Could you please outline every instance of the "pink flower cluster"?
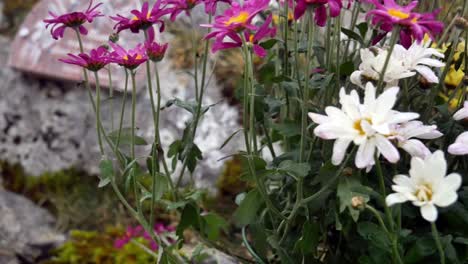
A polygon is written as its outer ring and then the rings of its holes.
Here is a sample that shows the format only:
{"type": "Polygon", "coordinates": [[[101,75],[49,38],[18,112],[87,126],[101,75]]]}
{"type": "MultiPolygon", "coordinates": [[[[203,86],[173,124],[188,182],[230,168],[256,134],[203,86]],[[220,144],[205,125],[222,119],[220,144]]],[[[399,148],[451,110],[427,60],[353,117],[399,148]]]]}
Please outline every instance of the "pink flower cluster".
{"type": "Polygon", "coordinates": [[[227,9],[223,14],[216,17],[213,24],[203,25],[202,26],[214,29],[212,32],[205,36],[205,39],[215,38],[215,41],[212,47],[212,51],[215,52],[219,50],[238,47],[241,47],[244,43],[253,45],[253,49],[256,54],[261,57],[265,57],[266,51],[258,44],[264,37],[274,37],[277,29],[268,27],[272,20],[271,14],[266,20],[262,26],[258,27],[252,23],[253,18],[268,7],[269,1],[267,0],[248,0],[242,5],[236,2],[232,3],[231,8],[227,9]]]}
{"type": "MultiPolygon", "coordinates": [[[[148,232],[144,230],[142,226],[138,226],[134,227],[129,226],[123,236],[116,239],[114,243],[114,247],[118,249],[122,248],[132,240],[139,238],[143,238],[148,241],[150,249],[154,251],[158,250],[159,247],[157,243],[153,240],[148,232]]],[[[175,231],[174,227],[165,225],[161,223],[157,223],[154,228],[155,233],[159,235],[159,234],[170,233],[175,231]]]]}
{"type": "Polygon", "coordinates": [[[419,43],[424,39],[425,33],[433,39],[434,39],[434,35],[440,34],[443,30],[444,26],[442,22],[435,20],[440,10],[436,10],[431,13],[427,13],[421,14],[413,11],[418,4],[418,1],[412,1],[408,6],[401,6],[396,3],[395,0],[384,0],[382,4],[379,0],[364,0],[376,6],[376,9],[369,11],[367,17],[372,18],[372,25],[379,25],[383,33],[378,36],[374,41],[374,44],[378,42],[397,26],[400,27],[400,44],[406,48],[409,48],[414,40],[419,43]]]}

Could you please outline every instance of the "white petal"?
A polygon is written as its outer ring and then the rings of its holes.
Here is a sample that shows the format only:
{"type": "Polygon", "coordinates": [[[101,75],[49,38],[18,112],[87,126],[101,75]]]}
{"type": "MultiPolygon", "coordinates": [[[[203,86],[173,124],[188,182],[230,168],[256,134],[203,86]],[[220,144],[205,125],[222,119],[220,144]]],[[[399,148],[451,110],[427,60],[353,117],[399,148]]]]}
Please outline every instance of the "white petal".
{"type": "Polygon", "coordinates": [[[461,109],[456,112],[453,116],[454,120],[461,120],[467,118],[468,118],[468,108],[465,108],[465,107],[461,109]]]}
{"type": "Polygon", "coordinates": [[[436,207],[432,204],[427,204],[423,206],[420,209],[421,214],[424,219],[430,222],[435,222],[438,216],[438,213],[436,207]]]}
{"type": "Polygon", "coordinates": [[[355,162],[356,167],[359,168],[364,168],[368,166],[371,163],[374,158],[375,148],[375,144],[374,140],[370,139],[364,142],[364,143],[360,145],[356,155],[355,162]]]}
{"type": "Polygon", "coordinates": [[[446,176],[447,165],[445,159],[444,154],[442,151],[438,150],[428,157],[425,161],[425,169],[426,177],[430,177],[437,181],[437,180],[441,179],[446,176]]]}
{"type": "Polygon", "coordinates": [[[415,180],[419,179],[424,178],[425,174],[425,165],[424,160],[418,157],[413,157],[411,160],[411,167],[409,173],[411,178],[415,180]]]}
{"type": "Polygon", "coordinates": [[[379,118],[378,118],[377,122],[384,120],[384,119],[393,107],[396,101],[398,92],[399,92],[399,88],[397,87],[391,87],[383,92],[377,99],[376,101],[377,113],[379,118]]]}
{"type": "Polygon", "coordinates": [[[448,152],[453,155],[467,155],[468,153],[468,145],[461,143],[454,143],[450,145],[448,149],[448,152]]]}
{"type": "Polygon", "coordinates": [[[443,183],[447,189],[454,191],[458,190],[461,186],[462,182],[462,178],[460,174],[456,173],[452,173],[445,177],[443,183]]]}
{"type": "Polygon", "coordinates": [[[314,123],[321,124],[325,123],[329,121],[329,117],[324,115],[313,113],[308,113],[309,117],[311,118],[314,123]]]}
{"type": "Polygon", "coordinates": [[[429,58],[423,58],[418,60],[418,64],[422,64],[433,67],[442,67],[446,65],[442,62],[438,60],[429,58]]]}
{"type": "Polygon", "coordinates": [[[406,175],[400,175],[402,174],[394,176],[393,181],[395,184],[405,186],[412,186],[412,182],[410,178],[406,175]]]}
{"type": "Polygon", "coordinates": [[[393,193],[391,194],[390,194],[386,197],[385,201],[388,207],[389,206],[393,206],[395,204],[399,203],[403,203],[409,200],[403,195],[398,193],[393,193]]]}
{"type": "Polygon", "coordinates": [[[432,83],[438,83],[439,81],[439,79],[438,78],[430,68],[426,66],[421,66],[419,65],[415,67],[415,70],[419,73],[428,81],[432,83]]]}
{"type": "Polygon", "coordinates": [[[420,141],[415,139],[410,139],[399,143],[399,147],[400,147],[410,154],[411,156],[416,157],[414,156],[424,159],[431,154],[430,150],[420,141]]]}
{"type": "Polygon", "coordinates": [[[355,71],[351,74],[350,79],[350,81],[354,84],[362,88],[364,88],[364,84],[362,82],[362,71],[355,71]]]}
{"type": "Polygon", "coordinates": [[[400,158],[399,152],[398,151],[392,143],[386,138],[380,135],[376,135],[376,143],[377,147],[382,154],[389,162],[394,163],[398,162],[400,158]]]}
{"type": "Polygon", "coordinates": [[[419,117],[419,114],[417,113],[408,112],[400,113],[401,112],[397,112],[393,114],[385,121],[389,124],[394,124],[403,123],[408,121],[413,120],[419,117]]]}
{"type": "Polygon", "coordinates": [[[333,165],[337,165],[341,164],[346,153],[346,151],[349,145],[352,141],[352,140],[338,138],[334,143],[332,159],[332,163],[333,165]]]}
{"type": "Polygon", "coordinates": [[[456,192],[452,191],[449,192],[439,193],[433,196],[433,203],[438,206],[441,207],[446,207],[456,202],[458,197],[456,192]]]}

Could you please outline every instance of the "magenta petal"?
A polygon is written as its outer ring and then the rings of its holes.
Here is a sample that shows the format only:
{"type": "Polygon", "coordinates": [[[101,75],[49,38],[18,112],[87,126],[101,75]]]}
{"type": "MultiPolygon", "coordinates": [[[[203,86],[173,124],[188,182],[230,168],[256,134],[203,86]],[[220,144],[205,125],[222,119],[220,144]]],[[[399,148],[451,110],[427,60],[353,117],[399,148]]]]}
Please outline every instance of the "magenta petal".
{"type": "Polygon", "coordinates": [[[253,48],[254,53],[260,57],[264,58],[267,54],[266,50],[264,49],[259,45],[254,45],[253,48]]]}
{"type": "Polygon", "coordinates": [[[327,17],[327,11],[325,7],[326,6],[320,5],[322,6],[317,7],[315,11],[315,15],[314,19],[315,19],[317,25],[321,27],[325,26],[327,17]]]}

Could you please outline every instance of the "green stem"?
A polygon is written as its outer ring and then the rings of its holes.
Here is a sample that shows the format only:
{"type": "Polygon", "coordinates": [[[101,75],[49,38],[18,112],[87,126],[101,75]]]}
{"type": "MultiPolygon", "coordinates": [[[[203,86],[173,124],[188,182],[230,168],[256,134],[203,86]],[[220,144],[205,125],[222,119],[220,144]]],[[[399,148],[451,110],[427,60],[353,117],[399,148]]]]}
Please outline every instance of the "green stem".
{"type": "Polygon", "coordinates": [[[393,51],[399,36],[400,28],[399,26],[395,26],[391,34],[390,44],[387,56],[382,69],[380,73],[380,76],[377,87],[379,95],[384,89],[384,85],[383,85],[385,74],[387,70],[393,51]]]}
{"type": "MultiPolygon", "coordinates": [[[[157,105],[156,110],[157,108],[156,115],[157,119],[156,120],[157,128],[156,126],[157,140],[157,145],[162,147],[161,145],[161,141],[159,128],[160,118],[160,113],[162,97],[161,90],[160,80],[158,67],[156,62],[154,66],[155,70],[156,83],[157,93],[157,105]]],[[[172,180],[171,175],[168,168],[167,163],[163,154],[161,158],[161,163],[163,164],[163,168],[170,186],[173,196],[176,201],[178,200],[178,196],[177,191],[172,180]]]]}
{"type": "Polygon", "coordinates": [[[198,74],[198,47],[196,37],[196,31],[195,24],[194,24],[192,16],[190,16],[189,15],[192,28],[191,32],[192,44],[192,51],[194,55],[194,71],[195,91],[195,98],[197,98],[199,97],[199,93],[198,74]]]}
{"type": "MultiPolygon", "coordinates": [[[[89,79],[87,71],[84,67],[83,69],[83,73],[85,81],[85,85],[87,89],[88,93],[88,95],[92,104],[93,109],[97,116],[98,113],[97,108],[97,107],[94,101],[89,83],[89,79]]],[[[83,44],[79,30],[75,28],[75,32],[77,37],[81,53],[84,53],[84,49],[83,44]]],[[[100,127],[101,129],[101,123],[98,122],[97,124],[96,131],[97,129],[98,140],[101,136],[101,132],[100,127]]],[[[100,148],[101,155],[104,155],[104,151],[101,143],[99,146],[100,148]]]]}
{"type": "MultiPolygon", "coordinates": [[[[380,161],[377,155],[375,155],[375,160],[377,175],[378,175],[380,188],[381,194],[385,199],[386,196],[386,192],[385,181],[381,165],[380,161]]],[[[392,215],[390,209],[384,201],[383,205],[387,219],[387,220],[389,223],[391,230],[394,230],[394,225],[392,215]]]]}
{"type": "Polygon", "coordinates": [[[118,150],[121,138],[121,135],[123,127],[123,123],[124,119],[126,102],[127,98],[128,84],[128,79],[129,75],[127,70],[125,68],[125,83],[124,90],[123,99],[120,116],[119,125],[118,134],[115,146],[116,150],[118,150]]]}
{"type": "Polygon", "coordinates": [[[110,109],[111,127],[111,131],[114,131],[115,127],[114,126],[114,110],[113,112],[114,106],[114,91],[112,77],[111,67],[109,66],[107,70],[108,70],[109,88],[110,105],[110,109]]]}
{"type": "MultiPolygon", "coordinates": [[[[205,86],[206,76],[206,72],[208,59],[209,49],[209,41],[205,41],[205,44],[203,58],[202,74],[201,87],[203,87],[205,86]]],[[[209,13],[208,24],[211,24],[212,20],[212,15],[210,14],[209,13]]],[[[209,34],[211,32],[211,28],[209,28],[208,31],[209,34]]]]}
{"type": "MultiPolygon", "coordinates": [[[[135,137],[136,127],[136,73],[135,71],[131,71],[132,89],[132,101],[131,124],[131,159],[132,161],[136,159],[135,150],[135,141],[136,135],[135,137]]],[[[137,186],[136,171],[136,167],[134,164],[133,167],[131,171],[132,175],[131,174],[132,179],[134,196],[135,201],[137,205],[138,212],[141,213],[141,204],[139,201],[137,186]]]]}
{"type": "Polygon", "coordinates": [[[436,244],[438,251],[439,251],[440,261],[441,264],[445,264],[445,253],[441,243],[440,236],[437,229],[435,222],[432,222],[431,224],[432,234],[436,244]]]}
{"type": "Polygon", "coordinates": [[[309,78],[311,62],[312,58],[313,46],[313,39],[315,31],[315,24],[313,21],[313,15],[312,11],[309,11],[308,21],[309,23],[308,41],[306,57],[306,65],[304,75],[304,81],[305,81],[304,85],[302,102],[301,121],[301,132],[300,147],[299,162],[303,162],[304,160],[305,149],[307,133],[307,128],[308,124],[307,120],[308,108],[307,104],[309,99],[309,78]]]}
{"type": "Polygon", "coordinates": [[[104,150],[102,140],[100,125],[101,123],[101,110],[100,106],[101,100],[101,91],[100,87],[99,78],[97,71],[94,71],[94,73],[96,84],[96,95],[97,93],[96,100],[96,126],[98,129],[98,142],[100,150],[102,155],[104,154],[104,150]]]}
{"type": "Polygon", "coordinates": [[[366,205],[365,208],[372,212],[377,219],[382,228],[389,237],[390,237],[391,234],[385,224],[385,223],[382,218],[380,213],[373,207],[369,205],[366,205]]]}
{"type": "Polygon", "coordinates": [[[242,237],[244,244],[246,247],[249,253],[255,258],[256,262],[261,264],[265,264],[265,263],[262,259],[262,258],[258,256],[255,251],[250,245],[247,238],[245,229],[246,229],[245,225],[242,229],[242,237]]]}

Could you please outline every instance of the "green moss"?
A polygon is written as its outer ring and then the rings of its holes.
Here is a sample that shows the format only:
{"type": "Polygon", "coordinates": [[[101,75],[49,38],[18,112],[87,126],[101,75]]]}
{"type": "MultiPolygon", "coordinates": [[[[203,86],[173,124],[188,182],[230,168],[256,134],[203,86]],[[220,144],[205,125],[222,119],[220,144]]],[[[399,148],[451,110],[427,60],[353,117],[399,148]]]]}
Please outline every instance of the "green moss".
{"type": "Polygon", "coordinates": [[[236,157],[226,162],[225,167],[223,172],[219,178],[217,184],[218,189],[221,196],[234,196],[246,189],[246,182],[242,181],[240,177],[242,172],[242,164],[239,158],[236,157]]]}
{"type": "MultiPolygon", "coordinates": [[[[71,232],[69,241],[54,251],[54,257],[50,260],[40,263],[43,264],[134,264],[154,263],[154,258],[140,247],[134,243],[129,243],[119,249],[114,247],[114,241],[118,238],[124,235],[124,229],[117,227],[108,227],[104,232],[86,231],[81,231],[75,230],[71,232]]],[[[138,238],[136,241],[146,246],[147,242],[143,239],[138,238]]]]}
{"type": "Polygon", "coordinates": [[[127,225],[135,222],[126,212],[120,204],[112,190],[108,188],[99,189],[97,186],[99,181],[97,177],[91,176],[77,169],[69,169],[57,172],[50,173],[46,173],[37,177],[28,175],[24,171],[19,165],[11,165],[4,162],[0,162],[1,175],[4,188],[8,190],[25,196],[37,204],[47,209],[55,215],[57,219],[57,227],[61,230],[66,230],[74,228],[87,229],[102,229],[103,226],[110,224],[116,224],[127,225]]]}
{"type": "Polygon", "coordinates": [[[38,1],[39,0],[4,0],[3,14],[7,23],[4,26],[4,28],[0,28],[0,33],[13,34],[22,22],[24,18],[27,14],[38,1]]]}

